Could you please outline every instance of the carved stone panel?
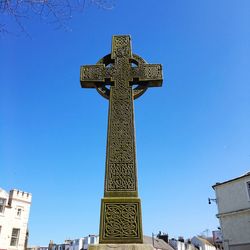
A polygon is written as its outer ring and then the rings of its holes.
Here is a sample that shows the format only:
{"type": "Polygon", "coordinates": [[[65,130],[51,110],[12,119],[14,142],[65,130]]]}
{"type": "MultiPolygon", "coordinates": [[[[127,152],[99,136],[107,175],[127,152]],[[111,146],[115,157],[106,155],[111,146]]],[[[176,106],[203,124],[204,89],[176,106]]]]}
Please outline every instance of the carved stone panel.
{"type": "Polygon", "coordinates": [[[107,147],[106,173],[105,184],[105,196],[115,196],[108,193],[112,192],[119,192],[119,196],[137,196],[137,180],[135,148],[134,127],[134,121],[132,93],[132,87],[127,85],[128,86],[111,87],[111,94],[109,112],[108,138],[107,147]],[[132,190],[133,194],[130,193],[132,190]]]}
{"type": "Polygon", "coordinates": [[[113,36],[112,43],[112,58],[120,57],[121,58],[130,58],[132,54],[131,49],[130,36],[126,36],[126,35],[124,36],[113,36]]]}
{"type": "Polygon", "coordinates": [[[142,243],[141,213],[140,199],[132,198],[120,199],[122,198],[104,198],[102,201],[101,216],[100,243],[105,243],[111,240],[115,243],[125,242],[136,243],[142,243]]]}
{"type": "Polygon", "coordinates": [[[135,169],[133,164],[127,163],[110,163],[109,166],[107,187],[107,191],[134,191],[136,190],[135,181],[135,169]]]}

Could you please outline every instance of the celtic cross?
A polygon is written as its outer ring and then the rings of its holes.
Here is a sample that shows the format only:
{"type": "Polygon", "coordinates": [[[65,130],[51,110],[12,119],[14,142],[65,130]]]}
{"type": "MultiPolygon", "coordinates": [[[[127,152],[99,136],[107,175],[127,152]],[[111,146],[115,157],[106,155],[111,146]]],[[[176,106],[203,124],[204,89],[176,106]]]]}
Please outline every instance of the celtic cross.
{"type": "Polygon", "coordinates": [[[140,57],[132,53],[130,36],[124,35],[120,36],[113,36],[112,41],[112,53],[99,60],[96,65],[91,65],[81,66],[81,86],[84,88],[95,88],[101,95],[109,100],[108,136],[107,140],[104,197],[102,200],[100,226],[99,243],[142,243],[143,241],[141,218],[141,204],[138,195],[137,172],[135,146],[134,115],[133,100],[139,97],[146,91],[148,87],[160,87],[162,84],[162,66],[159,64],[148,64],[140,57]]]}

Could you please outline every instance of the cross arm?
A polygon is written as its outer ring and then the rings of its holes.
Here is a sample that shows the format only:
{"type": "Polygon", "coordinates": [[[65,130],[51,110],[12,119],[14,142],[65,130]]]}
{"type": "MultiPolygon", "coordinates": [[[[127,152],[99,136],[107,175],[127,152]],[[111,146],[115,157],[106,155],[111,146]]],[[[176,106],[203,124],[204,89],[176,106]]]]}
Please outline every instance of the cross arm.
{"type": "Polygon", "coordinates": [[[80,73],[80,80],[82,88],[95,88],[102,85],[105,81],[106,79],[110,78],[110,70],[106,69],[104,64],[98,64],[94,65],[89,65],[81,66],[80,73]]]}
{"type": "Polygon", "coordinates": [[[162,86],[163,77],[162,76],[162,65],[160,64],[142,64],[137,67],[133,67],[132,70],[132,76],[133,80],[137,83],[144,82],[148,83],[145,85],[148,87],[158,87],[162,86]]]}

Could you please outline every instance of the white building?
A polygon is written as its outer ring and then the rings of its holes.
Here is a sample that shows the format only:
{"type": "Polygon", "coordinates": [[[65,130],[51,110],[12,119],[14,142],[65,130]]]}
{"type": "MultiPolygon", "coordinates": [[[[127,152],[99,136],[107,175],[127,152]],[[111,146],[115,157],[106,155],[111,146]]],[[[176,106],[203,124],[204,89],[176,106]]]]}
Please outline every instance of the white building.
{"type": "MultiPolygon", "coordinates": [[[[62,244],[54,244],[53,241],[50,241],[49,245],[48,250],[87,250],[89,245],[96,244],[100,243],[99,242],[99,236],[97,235],[88,235],[88,236],[72,240],[64,240],[66,241],[62,244]]],[[[29,250],[33,250],[35,249],[31,249],[29,250]]],[[[38,249],[36,250],[40,250],[42,249],[38,249]]]]}
{"type": "Polygon", "coordinates": [[[87,250],[89,245],[92,244],[90,245],[94,244],[98,244],[99,242],[99,236],[97,235],[88,235],[88,236],[81,238],[73,240],[71,242],[69,250],[87,250]]]}
{"type": "Polygon", "coordinates": [[[95,244],[99,244],[99,236],[97,235],[90,235],[85,237],[84,238],[84,242],[83,249],[86,249],[84,250],[88,249],[88,246],[91,245],[95,244]]]}
{"type": "Polygon", "coordinates": [[[169,243],[175,250],[186,250],[186,248],[185,243],[175,239],[171,239],[170,238],[169,243]]]}
{"type": "MultiPolygon", "coordinates": [[[[78,238],[80,239],[76,239],[71,241],[69,250],[83,250],[84,248],[84,238],[78,238]]],[[[85,249],[87,249],[86,247],[85,249]]]]}
{"type": "Polygon", "coordinates": [[[26,248],[28,249],[26,250],[48,250],[48,246],[30,246],[26,248]]]}
{"type": "Polygon", "coordinates": [[[176,250],[197,250],[197,248],[193,247],[195,246],[191,244],[191,242],[186,241],[185,243],[184,240],[177,240],[173,238],[169,240],[169,242],[170,246],[171,246],[176,250]]]}
{"type": "Polygon", "coordinates": [[[216,247],[213,245],[207,240],[203,238],[198,236],[194,236],[191,240],[191,243],[200,250],[216,250],[216,247]]]}
{"type": "Polygon", "coordinates": [[[219,219],[223,237],[224,250],[250,250],[250,171],[248,173],[242,176],[226,181],[222,183],[216,183],[213,187],[215,191],[216,195],[216,199],[218,208],[218,214],[217,216],[219,219]]]}
{"type": "Polygon", "coordinates": [[[10,191],[9,193],[2,189],[0,189],[0,250],[24,250],[27,238],[27,230],[31,200],[32,197],[30,193],[23,192],[15,189],[10,191]]]}

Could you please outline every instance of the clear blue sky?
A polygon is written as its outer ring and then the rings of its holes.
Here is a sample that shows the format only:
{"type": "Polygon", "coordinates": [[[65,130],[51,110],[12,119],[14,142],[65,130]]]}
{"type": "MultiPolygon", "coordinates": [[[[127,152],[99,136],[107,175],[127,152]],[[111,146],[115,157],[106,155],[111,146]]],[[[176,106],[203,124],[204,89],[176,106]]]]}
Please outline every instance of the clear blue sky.
{"type": "Polygon", "coordinates": [[[98,232],[99,224],[100,201],[103,195],[108,106],[108,102],[93,89],[81,89],[79,81],[80,65],[94,64],[103,56],[110,53],[112,34],[131,34],[133,51],[151,63],[162,63],[164,70],[164,82],[162,88],[151,88],[139,99],[135,101],[135,113],[139,192],[142,202],[144,234],[150,235],[160,230],[169,233],[171,237],[183,236],[188,237],[198,234],[206,229],[215,230],[219,223],[215,216],[217,212],[216,204],[208,205],[207,198],[215,196],[211,187],[214,183],[236,177],[249,171],[250,159],[250,2],[246,0],[235,1],[229,0],[203,0],[175,1],[165,0],[125,1],[117,0],[115,8],[109,12],[93,7],[87,7],[82,14],[75,13],[69,25],[73,31],[55,30],[53,26],[42,23],[36,19],[27,21],[27,28],[33,38],[5,36],[0,40],[1,57],[0,92],[1,132],[0,171],[0,186],[7,190],[17,188],[33,194],[29,225],[30,233],[29,245],[48,245],[50,238],[59,243],[68,238],[75,238],[98,232]]]}

